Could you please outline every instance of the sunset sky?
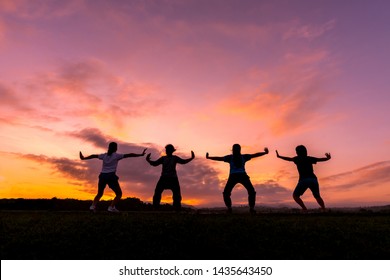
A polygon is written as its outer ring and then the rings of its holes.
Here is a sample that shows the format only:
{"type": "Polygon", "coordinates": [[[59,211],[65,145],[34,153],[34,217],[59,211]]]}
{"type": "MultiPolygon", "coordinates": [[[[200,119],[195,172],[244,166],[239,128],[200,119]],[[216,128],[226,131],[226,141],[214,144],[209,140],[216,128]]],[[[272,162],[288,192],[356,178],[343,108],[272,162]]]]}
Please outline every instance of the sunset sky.
{"type": "MultiPolygon", "coordinates": [[[[205,160],[206,151],[212,156],[229,155],[234,142],[242,145],[242,153],[257,153],[269,148],[270,154],[248,161],[246,167],[257,192],[257,205],[289,206],[296,207],[291,195],[298,178],[296,167],[293,163],[276,158],[275,149],[283,156],[295,156],[295,147],[303,143],[311,156],[322,157],[329,152],[333,156],[330,161],[317,163],[314,167],[326,205],[331,207],[385,205],[390,203],[390,2],[386,0],[347,1],[329,0],[264,1],[258,0],[159,0],[127,1],[80,0],[56,1],[0,0],[0,191],[0,198],[58,198],[93,199],[102,162],[96,159],[85,161],[79,159],[79,150],[85,155],[105,153],[109,142],[117,141],[119,153],[141,153],[144,147],[154,160],[163,154],[165,144],[172,143],[177,149],[176,154],[187,159],[194,150],[196,158],[186,165],[178,165],[177,170],[182,189],[183,203],[199,207],[223,206],[222,193],[229,171],[228,163],[205,160]]],[[[151,200],[162,167],[151,167],[143,157],[120,160],[117,172],[123,192],[123,197],[137,197],[146,202],[151,200]]],[[[243,186],[237,185],[232,194],[233,205],[247,204],[247,195],[243,186]]],[[[311,207],[318,207],[308,190],[302,198],[311,207]]],[[[113,192],[107,187],[103,200],[113,199],[113,192]]],[[[171,191],[164,191],[164,202],[171,203],[171,191]]]]}

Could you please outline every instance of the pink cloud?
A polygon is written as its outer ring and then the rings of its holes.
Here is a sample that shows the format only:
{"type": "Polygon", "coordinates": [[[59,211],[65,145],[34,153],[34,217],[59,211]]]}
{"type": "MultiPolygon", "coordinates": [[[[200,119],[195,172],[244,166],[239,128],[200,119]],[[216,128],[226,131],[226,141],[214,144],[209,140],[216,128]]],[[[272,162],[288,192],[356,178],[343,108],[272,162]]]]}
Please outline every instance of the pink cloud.
{"type": "Polygon", "coordinates": [[[5,39],[6,33],[6,26],[2,20],[0,20],[0,47],[2,46],[5,39]]]}
{"type": "Polygon", "coordinates": [[[284,33],[283,38],[283,39],[288,40],[286,39],[304,38],[302,39],[312,40],[322,36],[323,35],[327,32],[335,28],[336,26],[336,21],[337,20],[333,19],[321,24],[302,24],[297,21],[296,21],[292,23],[292,27],[284,33]]]}
{"type": "Polygon", "coordinates": [[[2,100],[1,101],[0,106],[5,106],[3,105],[10,106],[21,106],[21,103],[15,95],[14,91],[10,88],[5,85],[1,84],[0,85],[0,95],[2,100]]]}
{"type": "Polygon", "coordinates": [[[0,83],[0,94],[1,98],[0,107],[1,108],[0,113],[0,118],[7,120],[11,124],[15,124],[19,122],[22,122],[24,118],[28,116],[30,113],[34,111],[33,107],[22,98],[18,94],[16,90],[9,86],[0,83]]]}
{"type": "Polygon", "coordinates": [[[15,0],[17,1],[11,0],[4,0],[0,2],[0,6],[3,11],[8,12],[15,12],[17,11],[17,7],[27,1],[21,0],[15,0]]]}
{"type": "Polygon", "coordinates": [[[233,92],[218,105],[218,109],[225,114],[230,114],[244,118],[261,121],[266,124],[271,132],[275,135],[280,135],[291,132],[306,130],[317,125],[320,120],[325,116],[323,111],[321,110],[333,96],[332,92],[326,87],[326,82],[332,75],[328,73],[334,66],[328,64],[329,56],[325,51],[320,50],[311,52],[304,54],[290,54],[286,55],[284,60],[279,67],[272,71],[259,71],[257,74],[253,69],[247,73],[247,77],[243,76],[242,80],[236,81],[234,87],[239,89],[233,92]]]}
{"type": "Polygon", "coordinates": [[[3,12],[15,15],[19,17],[27,19],[48,18],[68,16],[74,13],[79,11],[84,5],[85,1],[81,0],[57,1],[35,0],[37,1],[21,0],[2,0],[0,3],[0,8],[3,12]]]}
{"type": "Polygon", "coordinates": [[[40,73],[27,80],[20,81],[11,85],[0,84],[0,90],[2,97],[2,102],[0,106],[6,108],[1,112],[8,116],[16,119],[20,118],[30,122],[43,120],[47,123],[66,121],[76,122],[96,119],[102,121],[110,122],[115,126],[122,127],[126,118],[131,117],[143,116],[152,113],[156,113],[164,103],[163,99],[155,97],[156,89],[153,85],[129,82],[124,78],[116,76],[107,71],[106,67],[100,60],[90,59],[74,63],[67,63],[55,71],[40,73]]]}

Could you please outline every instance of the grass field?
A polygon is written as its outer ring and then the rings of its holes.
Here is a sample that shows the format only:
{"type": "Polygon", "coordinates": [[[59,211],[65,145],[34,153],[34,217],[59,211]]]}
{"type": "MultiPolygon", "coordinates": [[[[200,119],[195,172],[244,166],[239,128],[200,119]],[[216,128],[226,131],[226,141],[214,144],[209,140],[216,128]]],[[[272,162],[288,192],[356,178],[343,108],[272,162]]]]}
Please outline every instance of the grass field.
{"type": "Polygon", "coordinates": [[[111,260],[125,260],[140,259],[144,260],[175,259],[193,260],[198,259],[243,260],[247,259],[292,260],[338,260],[355,259],[366,260],[390,258],[390,214],[366,212],[352,213],[313,213],[309,214],[287,213],[259,213],[255,215],[244,213],[231,214],[191,212],[185,213],[141,211],[131,211],[114,214],[103,212],[94,214],[84,211],[0,211],[0,233],[1,259],[16,260],[22,259],[57,260],[111,260]]]}

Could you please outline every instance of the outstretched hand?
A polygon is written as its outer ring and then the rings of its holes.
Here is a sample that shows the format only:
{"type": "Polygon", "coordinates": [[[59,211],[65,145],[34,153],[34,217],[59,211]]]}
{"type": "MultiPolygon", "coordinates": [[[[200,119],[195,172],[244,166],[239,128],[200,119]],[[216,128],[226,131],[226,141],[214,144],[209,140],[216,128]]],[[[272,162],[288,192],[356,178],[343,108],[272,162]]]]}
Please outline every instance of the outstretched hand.
{"type": "Polygon", "coordinates": [[[266,147],[265,146],[264,151],[267,155],[269,152],[268,148],[266,147]]]}
{"type": "Polygon", "coordinates": [[[191,151],[191,158],[194,159],[195,157],[195,155],[193,151],[191,151]]]}
{"type": "Polygon", "coordinates": [[[146,160],[149,161],[150,160],[151,154],[150,152],[148,155],[147,153],[146,160]]]}
{"type": "Polygon", "coordinates": [[[279,154],[277,150],[276,149],[276,154],[278,158],[279,156],[279,154]]]}
{"type": "Polygon", "coordinates": [[[83,155],[81,151],[80,150],[79,155],[80,159],[83,160],[84,160],[85,157],[83,155]]]}
{"type": "Polygon", "coordinates": [[[145,153],[147,149],[148,148],[145,148],[142,153],[141,155],[143,155],[141,156],[145,155],[145,153]]]}
{"type": "Polygon", "coordinates": [[[206,155],[206,159],[209,159],[209,153],[207,151],[206,155]]]}
{"type": "Polygon", "coordinates": [[[329,153],[325,153],[327,159],[331,159],[331,154],[329,153]]]}

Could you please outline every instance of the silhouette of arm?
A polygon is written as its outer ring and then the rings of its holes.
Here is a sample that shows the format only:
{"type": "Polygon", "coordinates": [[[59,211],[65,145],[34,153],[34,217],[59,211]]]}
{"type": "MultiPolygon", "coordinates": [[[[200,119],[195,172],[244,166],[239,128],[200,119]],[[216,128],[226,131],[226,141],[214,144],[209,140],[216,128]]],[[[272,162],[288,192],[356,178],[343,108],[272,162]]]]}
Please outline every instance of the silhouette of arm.
{"type": "Polygon", "coordinates": [[[269,152],[268,148],[264,148],[264,152],[254,153],[256,154],[251,154],[249,155],[251,159],[252,158],[259,157],[265,155],[269,153],[269,152]]]}
{"type": "Polygon", "coordinates": [[[154,161],[150,159],[151,154],[150,153],[146,156],[146,160],[150,165],[155,166],[157,166],[161,164],[162,163],[162,159],[161,156],[158,160],[154,161]]]}
{"type": "Polygon", "coordinates": [[[208,151],[206,154],[206,159],[208,159],[218,161],[224,161],[225,157],[217,157],[213,156],[215,157],[210,157],[208,151]]]}
{"type": "Polygon", "coordinates": [[[287,161],[292,161],[295,159],[292,158],[279,155],[278,151],[276,150],[277,157],[287,161]]]}
{"type": "Polygon", "coordinates": [[[325,153],[325,156],[327,157],[323,158],[317,158],[315,159],[319,162],[326,161],[330,159],[331,159],[331,157],[330,153],[325,153]]]}
{"type": "Polygon", "coordinates": [[[98,155],[97,154],[93,154],[86,157],[83,155],[81,151],[80,150],[79,155],[80,159],[83,160],[87,160],[95,158],[98,158],[98,155]]]}
{"type": "Polygon", "coordinates": [[[145,151],[148,149],[146,147],[141,154],[137,154],[133,153],[124,154],[124,158],[132,157],[136,157],[143,156],[145,155],[145,151]]]}
{"type": "Polygon", "coordinates": [[[191,157],[187,159],[180,159],[182,158],[178,157],[178,163],[183,164],[189,163],[191,161],[195,158],[195,155],[193,151],[191,151],[191,157]]]}

